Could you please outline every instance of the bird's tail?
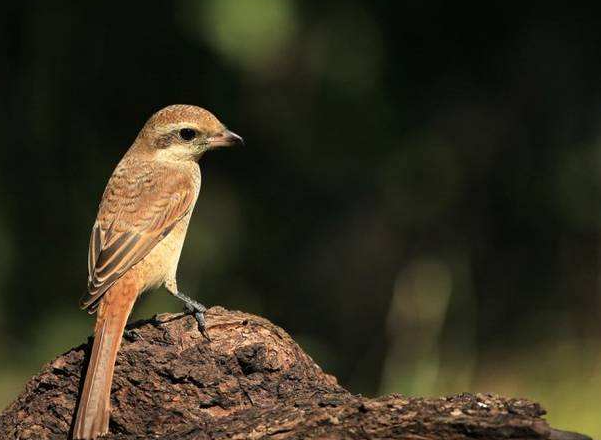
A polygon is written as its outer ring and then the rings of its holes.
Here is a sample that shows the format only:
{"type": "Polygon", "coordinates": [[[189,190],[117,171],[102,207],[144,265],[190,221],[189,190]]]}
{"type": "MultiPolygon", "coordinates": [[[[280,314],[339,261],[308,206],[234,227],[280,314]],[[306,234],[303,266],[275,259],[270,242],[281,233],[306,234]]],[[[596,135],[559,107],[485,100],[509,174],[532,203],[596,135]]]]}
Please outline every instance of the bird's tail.
{"type": "Polygon", "coordinates": [[[99,307],[94,336],[94,342],[76,417],[73,433],[73,439],[94,439],[108,432],[110,409],[110,393],[116,357],[119,348],[126,323],[138,293],[137,286],[129,280],[122,278],[106,293],[99,307]]]}

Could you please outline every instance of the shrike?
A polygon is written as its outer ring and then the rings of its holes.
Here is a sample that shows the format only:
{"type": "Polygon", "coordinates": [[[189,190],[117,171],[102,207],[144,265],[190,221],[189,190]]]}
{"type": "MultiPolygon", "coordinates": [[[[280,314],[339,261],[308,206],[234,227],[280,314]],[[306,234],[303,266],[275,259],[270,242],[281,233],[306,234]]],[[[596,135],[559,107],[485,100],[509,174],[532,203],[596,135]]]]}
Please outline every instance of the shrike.
{"type": "Polygon", "coordinates": [[[136,299],[144,291],[164,284],[168,291],[183,301],[195,315],[201,332],[206,335],[204,320],[205,307],[178,291],[176,279],[177,267],[189,222],[201,185],[201,176],[198,160],[206,151],[217,148],[242,144],[242,138],[230,131],[211,113],[199,107],[188,105],[173,105],[160,110],[148,120],[114,171],[104,191],[91,235],[88,258],[88,290],[79,304],[90,313],[97,312],[93,346],[74,426],[74,439],[93,439],[108,432],[110,405],[110,393],[115,361],[127,320],[136,299]]]}

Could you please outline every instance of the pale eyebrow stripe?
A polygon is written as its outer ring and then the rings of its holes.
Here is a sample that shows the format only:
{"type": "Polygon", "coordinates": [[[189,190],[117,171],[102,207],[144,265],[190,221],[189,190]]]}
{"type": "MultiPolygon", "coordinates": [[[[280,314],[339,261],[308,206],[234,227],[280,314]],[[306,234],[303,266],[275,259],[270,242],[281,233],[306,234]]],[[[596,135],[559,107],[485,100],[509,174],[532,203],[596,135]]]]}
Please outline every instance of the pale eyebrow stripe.
{"type": "Polygon", "coordinates": [[[178,129],[186,128],[190,128],[197,129],[194,125],[189,122],[179,122],[177,123],[173,123],[159,127],[157,130],[159,133],[164,134],[171,132],[178,129]]]}

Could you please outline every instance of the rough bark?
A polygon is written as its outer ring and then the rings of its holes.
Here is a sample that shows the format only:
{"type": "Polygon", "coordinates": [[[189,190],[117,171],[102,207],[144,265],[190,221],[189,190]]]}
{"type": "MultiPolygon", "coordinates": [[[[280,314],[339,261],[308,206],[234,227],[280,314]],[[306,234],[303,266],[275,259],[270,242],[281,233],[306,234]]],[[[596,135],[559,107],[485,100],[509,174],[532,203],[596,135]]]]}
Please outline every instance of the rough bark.
{"type": "MultiPolygon", "coordinates": [[[[372,399],[353,395],[338,385],[334,377],[323,372],[282,329],[259,317],[216,307],[206,313],[211,342],[200,335],[191,316],[162,315],[160,324],[148,321],[134,324],[138,338],[125,338],[118,357],[112,393],[111,439],[145,438],[202,440],[207,439],[377,439],[530,439],[581,440],[587,437],[551,429],[542,417],[545,412],[538,404],[521,399],[507,399],[492,395],[461,395],[435,399],[411,398],[395,395],[372,399]]],[[[82,375],[90,347],[89,343],[72,349],[45,366],[42,371],[28,382],[23,393],[0,415],[0,439],[65,439],[70,431],[82,375]]]]}

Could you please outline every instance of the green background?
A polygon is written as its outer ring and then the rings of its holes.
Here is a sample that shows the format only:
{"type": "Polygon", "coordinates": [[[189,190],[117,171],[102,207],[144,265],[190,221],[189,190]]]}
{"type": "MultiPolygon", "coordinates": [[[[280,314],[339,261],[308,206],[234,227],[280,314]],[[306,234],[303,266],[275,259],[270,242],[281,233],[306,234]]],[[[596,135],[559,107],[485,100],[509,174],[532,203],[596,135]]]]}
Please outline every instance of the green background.
{"type": "MultiPolygon", "coordinates": [[[[179,284],[184,292],[204,302],[261,314],[285,328],[324,367],[353,392],[371,395],[390,392],[434,396],[465,391],[494,392],[539,400],[553,425],[601,437],[601,80],[601,29],[593,11],[539,3],[476,6],[442,1],[391,2],[258,0],[93,3],[11,2],[0,19],[0,73],[3,116],[0,120],[0,404],[6,405],[43,363],[87,338],[94,321],[76,305],[85,288],[87,243],[99,199],[111,171],[151,113],[170,103],[191,103],[206,107],[246,140],[245,149],[214,152],[202,159],[203,187],[180,263],[179,284]]],[[[163,289],[144,296],[135,309],[136,318],[182,308],[163,289]]]]}

